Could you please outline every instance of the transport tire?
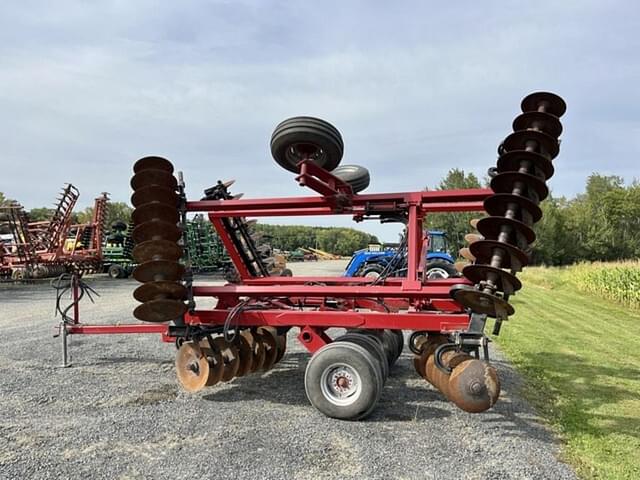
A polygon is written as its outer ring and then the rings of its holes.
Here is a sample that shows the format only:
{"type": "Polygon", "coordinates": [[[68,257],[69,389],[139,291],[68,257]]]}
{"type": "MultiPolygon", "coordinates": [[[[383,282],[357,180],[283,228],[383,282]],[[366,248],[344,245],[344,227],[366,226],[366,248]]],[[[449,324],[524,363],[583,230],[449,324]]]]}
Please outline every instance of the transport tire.
{"type": "Polygon", "coordinates": [[[445,278],[456,277],[460,276],[454,265],[449,263],[439,261],[435,261],[427,263],[425,271],[425,279],[436,279],[445,278]]]}
{"type": "Polygon", "coordinates": [[[396,335],[397,339],[398,343],[397,342],[398,348],[397,357],[395,358],[399,358],[403,352],[404,346],[405,341],[403,331],[398,329],[399,330],[390,330],[396,335]]]}
{"type": "Polygon", "coordinates": [[[124,269],[121,265],[117,264],[113,264],[108,268],[108,273],[109,277],[115,279],[124,278],[126,274],[124,269]]]}
{"type": "Polygon", "coordinates": [[[287,277],[292,277],[293,275],[292,271],[290,269],[286,268],[285,269],[284,268],[280,274],[280,276],[287,277]]]}
{"type": "Polygon", "coordinates": [[[330,171],[334,170],[340,163],[344,152],[344,144],[340,133],[336,128],[326,121],[312,117],[301,116],[289,118],[277,125],[272,135],[270,144],[272,156],[279,165],[292,172],[298,173],[297,164],[305,157],[311,158],[315,164],[324,169],[330,171]]]}
{"type": "Polygon", "coordinates": [[[390,368],[394,365],[398,357],[398,338],[390,329],[382,330],[381,338],[383,343],[383,347],[387,356],[390,368]]]}
{"type": "Polygon", "coordinates": [[[377,263],[368,263],[370,264],[365,264],[357,271],[355,276],[360,277],[378,278],[384,270],[384,265],[377,263]]]}
{"type": "Polygon", "coordinates": [[[331,174],[340,179],[351,186],[354,193],[357,193],[366,189],[370,183],[370,175],[368,170],[364,167],[356,165],[342,165],[331,171],[331,174]]]}
{"type": "Polygon", "coordinates": [[[383,346],[382,340],[373,332],[368,332],[365,330],[354,330],[352,331],[347,331],[347,333],[337,338],[336,341],[345,341],[357,344],[368,350],[380,364],[380,367],[384,383],[389,375],[389,365],[387,356],[383,346]]]}
{"type": "Polygon", "coordinates": [[[335,341],[319,349],[309,361],[305,373],[305,390],[310,403],[318,410],[328,417],[346,420],[357,420],[365,418],[373,411],[380,397],[383,386],[382,376],[377,361],[369,351],[362,346],[349,342],[335,341]]]}

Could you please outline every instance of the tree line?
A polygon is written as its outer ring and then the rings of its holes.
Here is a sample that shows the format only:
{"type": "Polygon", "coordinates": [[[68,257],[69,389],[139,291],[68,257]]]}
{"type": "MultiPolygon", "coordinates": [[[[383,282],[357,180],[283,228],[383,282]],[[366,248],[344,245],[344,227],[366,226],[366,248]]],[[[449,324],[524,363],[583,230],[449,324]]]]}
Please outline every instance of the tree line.
{"type": "MultiPolygon", "coordinates": [[[[594,173],[587,178],[584,192],[572,198],[551,195],[540,204],[543,214],[542,220],[535,224],[537,239],[532,248],[532,264],[566,265],[584,261],[610,261],[628,259],[637,259],[640,255],[640,185],[636,179],[627,185],[621,177],[594,173]]],[[[454,256],[466,243],[463,236],[473,230],[469,224],[470,219],[479,217],[479,213],[444,213],[428,215],[426,223],[427,228],[444,230],[448,234],[454,256]]],[[[461,169],[452,169],[436,188],[440,190],[456,188],[478,188],[488,185],[490,179],[486,178],[481,182],[473,173],[467,174],[461,169]]]]}
{"type": "Polygon", "coordinates": [[[263,235],[272,247],[288,251],[292,251],[298,248],[317,248],[337,255],[350,256],[357,250],[364,248],[371,243],[380,243],[376,236],[351,228],[335,227],[318,227],[294,225],[274,225],[258,223],[254,227],[256,232],[263,235]]]}

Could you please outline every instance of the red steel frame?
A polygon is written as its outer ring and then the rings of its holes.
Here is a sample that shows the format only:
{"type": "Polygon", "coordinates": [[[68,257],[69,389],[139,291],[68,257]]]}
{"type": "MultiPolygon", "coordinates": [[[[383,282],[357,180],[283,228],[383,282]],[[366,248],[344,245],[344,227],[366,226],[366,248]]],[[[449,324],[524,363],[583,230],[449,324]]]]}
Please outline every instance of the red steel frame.
{"type": "MultiPolygon", "coordinates": [[[[319,192],[319,196],[252,199],[187,201],[186,212],[207,212],[241,277],[241,284],[229,284],[222,286],[193,286],[193,297],[216,297],[219,301],[213,310],[194,310],[185,315],[186,326],[221,327],[227,319],[232,308],[242,301],[270,299],[270,308],[259,310],[241,310],[234,319],[234,325],[246,327],[268,326],[300,328],[299,340],[311,353],[331,341],[324,331],[331,327],[436,331],[443,332],[468,329],[469,316],[460,305],[448,296],[452,284],[469,283],[460,278],[450,279],[422,280],[427,243],[423,231],[423,220],[429,212],[483,211],[483,200],[493,192],[487,189],[476,189],[370,194],[353,194],[349,185],[308,161],[299,163],[300,173],[296,178],[299,184],[319,192]],[[407,216],[407,275],[403,278],[393,277],[371,286],[372,279],[357,277],[251,277],[221,219],[236,217],[308,216],[325,215],[352,215],[355,221],[401,213],[407,216]],[[327,298],[340,304],[339,309],[327,306],[327,298]],[[278,299],[288,299],[288,305],[278,299]]],[[[142,324],[126,325],[82,325],[78,322],[66,325],[66,332],[71,334],[162,333],[165,341],[172,341],[167,325],[142,324]]]]}

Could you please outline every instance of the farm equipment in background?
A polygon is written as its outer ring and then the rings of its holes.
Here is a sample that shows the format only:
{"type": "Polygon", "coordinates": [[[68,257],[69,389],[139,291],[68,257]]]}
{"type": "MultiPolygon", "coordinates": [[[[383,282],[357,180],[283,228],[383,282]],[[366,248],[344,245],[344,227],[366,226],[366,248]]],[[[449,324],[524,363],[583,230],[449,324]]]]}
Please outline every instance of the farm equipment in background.
{"type": "MultiPolygon", "coordinates": [[[[375,278],[384,273],[393,276],[403,276],[407,268],[406,259],[406,251],[402,248],[405,244],[404,235],[399,247],[371,245],[366,249],[356,251],[346,268],[343,275],[347,277],[352,276],[363,276],[375,278]]],[[[427,241],[425,274],[427,278],[446,278],[458,276],[458,273],[454,266],[454,258],[450,255],[446,233],[439,231],[426,231],[425,236],[427,241]]]]}
{"type": "Polygon", "coordinates": [[[28,216],[21,204],[16,203],[0,208],[4,220],[12,236],[12,240],[4,244],[4,253],[0,257],[0,277],[7,279],[20,280],[52,277],[68,271],[91,272],[99,270],[102,260],[103,231],[108,199],[107,193],[95,199],[93,217],[89,223],[72,225],[72,212],[79,196],[78,190],[72,184],[67,184],[61,192],[50,220],[43,222],[29,222],[28,216]]]}
{"type": "Polygon", "coordinates": [[[107,274],[112,278],[127,278],[133,270],[134,266],[132,254],[133,246],[132,232],[133,227],[132,223],[126,223],[122,221],[116,221],[111,226],[111,231],[106,237],[106,242],[103,248],[103,253],[102,272],[107,274]]]}
{"type": "Polygon", "coordinates": [[[542,91],[527,96],[521,103],[522,113],[513,121],[513,132],[504,139],[489,189],[476,189],[369,194],[361,193],[369,183],[369,174],[362,166],[339,166],[343,152],[342,136],[330,123],[311,117],[293,117],[277,125],[271,139],[271,151],[276,162],[296,175],[296,182],[320,195],[281,198],[239,199],[229,192],[230,182],[221,182],[206,191],[204,200],[188,201],[181,172],[175,178],[173,164],[161,157],[144,157],[135,163],[131,179],[136,268],[132,276],[142,284],[132,294],[139,304],[132,313],[145,323],[133,325],[82,325],[78,321],[63,323],[63,336],[76,333],[162,333],[163,340],[175,342],[177,380],[191,393],[237,377],[271,369],[285,355],[287,331],[298,328],[298,340],[313,355],[306,367],[304,383],[309,402],[327,416],[353,420],[366,417],[375,409],[391,367],[403,349],[405,331],[413,331],[408,341],[416,371],[463,411],[481,412],[493,407],[500,394],[500,380],[489,360],[488,339],[484,332],[488,316],[497,319],[494,334],[513,311],[508,299],[522,286],[516,275],[528,262],[527,252],[535,237],[532,227],[541,217],[540,203],[548,194],[546,180],[552,176],[562,128],[559,120],[566,108],[562,98],[542,91]],[[314,216],[319,215],[350,215],[357,221],[406,217],[406,270],[402,277],[384,273],[377,277],[290,277],[270,275],[251,236],[247,217],[314,216]],[[430,212],[485,211],[488,215],[475,224],[481,238],[468,246],[475,260],[463,268],[461,278],[428,278],[425,271],[428,240],[424,235],[423,220],[430,212]],[[188,268],[191,252],[184,238],[186,219],[189,212],[206,212],[227,251],[238,274],[237,283],[218,286],[196,284],[188,268]],[[198,308],[199,297],[217,298],[215,307],[198,308]],[[346,333],[331,338],[332,328],[346,329],[346,333]]]}

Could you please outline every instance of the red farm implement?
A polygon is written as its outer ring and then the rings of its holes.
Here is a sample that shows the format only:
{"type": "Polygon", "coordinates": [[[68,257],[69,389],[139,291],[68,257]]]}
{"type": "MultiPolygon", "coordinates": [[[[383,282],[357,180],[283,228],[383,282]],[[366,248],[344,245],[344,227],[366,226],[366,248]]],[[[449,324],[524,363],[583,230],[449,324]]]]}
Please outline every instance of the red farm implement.
{"type": "Polygon", "coordinates": [[[58,198],[50,220],[38,222],[30,222],[24,209],[18,202],[1,208],[13,240],[4,244],[0,256],[0,277],[20,280],[53,277],[68,271],[83,272],[97,271],[101,263],[104,226],[108,199],[107,194],[103,194],[94,200],[93,218],[87,224],[72,224],[72,212],[79,196],[78,190],[71,184],[66,184],[58,198]]]}
{"type": "Polygon", "coordinates": [[[541,217],[540,203],[548,194],[546,181],[553,173],[552,160],[558,153],[564,102],[555,95],[539,91],[522,100],[522,114],[515,119],[512,132],[500,146],[497,165],[490,169],[490,189],[360,194],[368,185],[368,172],[363,167],[339,166],[343,150],[342,136],[331,124],[311,117],[295,117],[278,124],[271,139],[271,152],[278,164],[296,174],[297,183],[314,191],[316,195],[282,198],[238,199],[229,192],[231,182],[219,183],[206,191],[203,200],[186,200],[182,175],[174,176],[172,163],[160,157],[145,157],[136,162],[131,182],[136,263],[135,278],[142,283],[133,294],[140,303],[133,315],[147,324],[111,326],[84,326],[75,322],[65,325],[65,333],[118,333],[159,332],[178,346],[176,365],[178,380],[186,390],[193,391],[257,371],[271,369],[285,354],[287,331],[297,328],[299,341],[312,355],[305,373],[305,388],[310,402],[323,413],[336,418],[357,419],[367,416],[375,407],[390,369],[404,347],[404,331],[413,332],[408,339],[416,370],[462,410],[479,413],[491,407],[499,397],[500,383],[494,367],[489,362],[485,324],[488,316],[496,319],[495,334],[513,310],[508,300],[522,286],[516,275],[528,262],[528,252],[535,237],[532,227],[541,217]],[[404,276],[392,276],[384,270],[378,278],[356,277],[271,277],[258,255],[246,217],[349,215],[356,221],[372,220],[395,221],[405,224],[405,238],[396,254],[407,266],[404,276]],[[474,225],[478,232],[465,255],[473,261],[464,267],[460,278],[430,279],[425,276],[425,250],[424,219],[430,212],[486,212],[474,225]],[[219,286],[197,285],[190,273],[183,226],[189,212],[205,212],[220,236],[237,271],[237,281],[219,286]],[[198,309],[198,298],[213,297],[218,300],[214,309],[198,309]],[[345,333],[331,339],[333,328],[347,329],[345,333]]]}

